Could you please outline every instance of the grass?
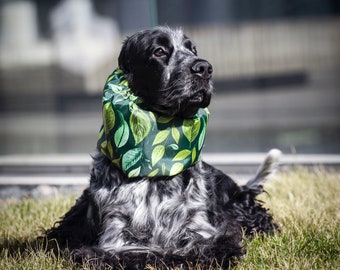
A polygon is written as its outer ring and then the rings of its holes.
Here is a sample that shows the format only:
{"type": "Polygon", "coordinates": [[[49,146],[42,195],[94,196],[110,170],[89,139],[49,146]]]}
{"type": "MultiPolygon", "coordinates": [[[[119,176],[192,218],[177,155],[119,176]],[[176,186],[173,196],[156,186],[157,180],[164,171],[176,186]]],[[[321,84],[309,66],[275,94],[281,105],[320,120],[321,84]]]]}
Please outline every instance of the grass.
{"type": "MultiPolygon", "coordinates": [[[[236,267],[237,270],[256,269],[340,269],[340,174],[335,171],[326,171],[319,168],[312,171],[302,168],[283,173],[267,183],[265,187],[269,194],[262,194],[261,198],[274,215],[274,219],[281,226],[281,232],[267,237],[258,236],[251,240],[244,240],[247,247],[247,253],[236,267]]],[[[75,269],[75,265],[66,259],[61,252],[57,254],[49,252],[45,246],[34,239],[41,234],[41,228],[49,228],[61,216],[68,210],[75,200],[74,196],[58,197],[51,200],[41,200],[25,199],[21,201],[8,200],[0,201],[0,269],[75,269]]]]}
{"type": "Polygon", "coordinates": [[[304,169],[300,169],[293,172],[283,174],[276,180],[267,183],[266,189],[270,195],[262,194],[261,198],[271,210],[275,219],[279,224],[281,228],[281,232],[272,236],[264,238],[256,236],[255,241],[247,241],[248,251],[245,257],[236,269],[240,270],[247,269],[340,269],[340,195],[340,174],[335,171],[331,172],[326,172],[321,169],[311,172],[304,169]]]}

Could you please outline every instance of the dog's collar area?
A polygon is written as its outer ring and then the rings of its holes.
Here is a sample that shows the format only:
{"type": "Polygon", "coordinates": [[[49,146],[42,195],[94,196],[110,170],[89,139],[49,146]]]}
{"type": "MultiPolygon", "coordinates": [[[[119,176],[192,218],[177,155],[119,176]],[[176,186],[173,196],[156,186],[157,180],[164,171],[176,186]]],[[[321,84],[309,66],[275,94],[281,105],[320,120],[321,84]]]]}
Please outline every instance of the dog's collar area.
{"type": "Polygon", "coordinates": [[[117,68],[109,77],[105,85],[103,93],[103,124],[100,131],[97,148],[130,178],[139,177],[174,176],[196,163],[200,159],[200,155],[204,142],[209,114],[208,109],[199,109],[193,118],[187,119],[176,117],[166,117],[151,111],[140,108],[141,100],[132,93],[124,76],[121,70],[117,68]]]}

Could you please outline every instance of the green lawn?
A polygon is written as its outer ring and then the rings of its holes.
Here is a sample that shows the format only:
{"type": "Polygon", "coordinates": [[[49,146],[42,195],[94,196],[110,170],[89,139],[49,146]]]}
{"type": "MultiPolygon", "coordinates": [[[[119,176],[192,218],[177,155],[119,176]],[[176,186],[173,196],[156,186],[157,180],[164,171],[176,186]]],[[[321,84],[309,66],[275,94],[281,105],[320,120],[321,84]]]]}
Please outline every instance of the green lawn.
{"type": "MultiPolygon", "coordinates": [[[[281,226],[281,232],[267,237],[256,237],[252,240],[244,240],[247,247],[247,255],[241,260],[235,269],[340,269],[340,173],[335,171],[325,172],[322,168],[311,171],[301,168],[296,170],[280,174],[274,179],[268,182],[265,187],[268,193],[260,196],[274,215],[274,219],[281,226]]],[[[21,201],[8,200],[0,201],[0,226],[1,230],[0,241],[0,269],[74,269],[74,265],[60,254],[50,253],[43,244],[33,241],[41,233],[41,229],[51,227],[54,222],[68,210],[75,200],[74,196],[67,197],[59,197],[52,200],[41,200],[25,199],[21,201]]]]}

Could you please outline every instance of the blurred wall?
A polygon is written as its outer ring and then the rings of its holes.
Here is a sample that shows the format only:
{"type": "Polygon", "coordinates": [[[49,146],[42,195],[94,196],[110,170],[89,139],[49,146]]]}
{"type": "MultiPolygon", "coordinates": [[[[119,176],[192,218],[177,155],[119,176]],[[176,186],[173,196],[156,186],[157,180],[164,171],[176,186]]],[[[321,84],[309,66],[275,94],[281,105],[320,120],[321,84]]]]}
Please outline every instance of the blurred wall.
{"type": "Polygon", "coordinates": [[[271,147],[280,147],[287,151],[318,152],[340,152],[340,104],[338,91],[340,84],[337,76],[340,65],[340,5],[338,0],[187,0],[104,0],[100,1],[76,0],[31,1],[27,0],[4,1],[0,1],[0,85],[0,154],[18,153],[89,152],[94,150],[98,130],[101,123],[100,96],[102,87],[107,76],[116,66],[121,43],[125,36],[135,31],[161,24],[182,27],[198,46],[199,55],[209,60],[214,65],[215,99],[211,106],[212,115],[207,140],[207,151],[265,151],[271,147]]]}

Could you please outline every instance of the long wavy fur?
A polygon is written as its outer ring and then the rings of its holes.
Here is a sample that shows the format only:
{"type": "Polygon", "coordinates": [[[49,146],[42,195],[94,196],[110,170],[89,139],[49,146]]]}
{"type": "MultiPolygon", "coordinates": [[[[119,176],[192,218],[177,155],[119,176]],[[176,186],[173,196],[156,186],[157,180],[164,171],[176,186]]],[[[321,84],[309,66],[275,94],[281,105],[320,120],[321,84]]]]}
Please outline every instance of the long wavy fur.
{"type": "Polygon", "coordinates": [[[165,179],[138,179],[132,182],[108,160],[99,152],[94,158],[94,167],[92,171],[90,186],[77,201],[70,210],[54,227],[47,231],[47,239],[56,239],[60,247],[68,249],[73,260],[81,264],[86,262],[97,268],[104,268],[109,265],[113,267],[122,267],[128,269],[142,269],[148,264],[159,267],[166,265],[188,267],[192,265],[229,267],[235,260],[243,255],[245,250],[242,244],[243,229],[247,236],[255,232],[264,234],[277,230],[277,225],[273,222],[272,217],[255,197],[262,192],[262,186],[239,186],[231,179],[220,171],[203,162],[199,163],[177,176],[165,179]],[[143,211],[140,215],[135,212],[143,211]],[[153,205],[152,201],[158,202],[153,205]]]}
{"type": "MultiPolygon", "coordinates": [[[[90,184],[72,208],[50,229],[46,231],[46,236],[51,242],[56,241],[61,249],[68,250],[71,258],[81,264],[86,263],[97,269],[106,268],[144,269],[147,264],[161,268],[176,266],[183,269],[199,267],[203,269],[218,267],[227,269],[246,252],[242,242],[243,234],[250,235],[256,232],[266,234],[278,229],[267,209],[256,198],[263,190],[263,181],[276,169],[279,156],[279,150],[272,150],[268,155],[255,177],[243,186],[239,186],[229,177],[219,170],[204,162],[200,161],[176,176],[170,177],[138,178],[128,179],[109,159],[99,152],[94,158],[90,184]]],[[[191,116],[200,107],[208,106],[212,90],[211,75],[211,65],[205,60],[198,58],[194,44],[179,30],[173,31],[168,28],[156,28],[155,30],[145,31],[135,34],[124,43],[119,59],[119,64],[133,91],[144,99],[149,100],[148,109],[182,117],[191,116]],[[162,58],[152,54],[158,45],[159,41],[165,52],[162,58]],[[186,83],[184,89],[177,86],[176,80],[186,83]],[[202,95],[202,103],[198,103],[200,99],[195,99],[198,90],[202,95]],[[135,86],[143,92],[137,93],[135,86]],[[164,95],[172,97],[164,99],[164,95]]]]}

